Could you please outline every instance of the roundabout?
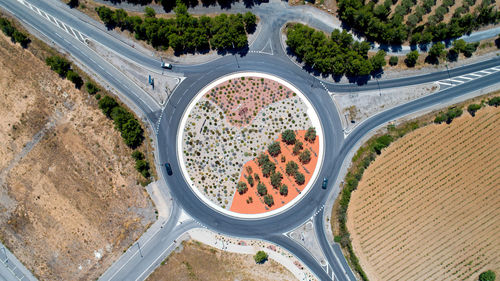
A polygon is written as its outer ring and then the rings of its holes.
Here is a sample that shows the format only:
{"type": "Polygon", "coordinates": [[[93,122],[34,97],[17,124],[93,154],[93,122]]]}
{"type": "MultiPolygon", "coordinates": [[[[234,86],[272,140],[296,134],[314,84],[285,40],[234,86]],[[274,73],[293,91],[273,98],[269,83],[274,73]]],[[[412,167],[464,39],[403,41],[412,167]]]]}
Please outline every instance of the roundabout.
{"type": "Polygon", "coordinates": [[[322,153],[325,157],[318,162],[315,179],[329,178],[333,169],[333,161],[325,161],[327,155],[336,155],[340,148],[343,138],[341,122],[332,100],[327,91],[318,83],[311,87],[311,79],[308,73],[298,68],[289,60],[274,56],[265,56],[265,64],[261,54],[249,54],[239,60],[240,70],[236,64],[234,58],[227,56],[220,59],[209,65],[198,65],[205,70],[189,73],[170,98],[161,119],[158,134],[159,159],[160,163],[170,162],[173,170],[173,176],[167,176],[164,170],[160,171],[165,175],[165,180],[170,189],[172,196],[181,207],[194,219],[204,226],[216,229],[221,233],[252,238],[268,238],[293,229],[312,216],[323,205],[329,190],[322,189],[320,180],[311,181],[307,192],[302,192],[302,197],[292,204],[287,205],[286,208],[270,215],[256,217],[248,216],[235,216],[234,213],[222,212],[223,207],[213,208],[201,199],[190,185],[183,174],[179,154],[183,149],[179,145],[179,135],[183,135],[181,124],[186,111],[197,95],[215,81],[229,75],[240,74],[245,72],[279,77],[287,86],[294,87],[294,91],[302,93],[316,113],[320,122],[323,133],[318,131],[318,135],[322,134],[324,151],[322,153]]]}
{"type": "Polygon", "coordinates": [[[224,214],[242,218],[261,218],[274,215],[284,211],[305,196],[316,180],[323,158],[323,132],[319,118],[314,108],[305,95],[289,82],[272,75],[256,72],[240,72],[221,77],[204,87],[195,97],[184,112],[178,131],[177,148],[178,159],[183,176],[198,198],[210,207],[224,214]],[[285,142],[282,137],[284,131],[294,138],[291,142],[285,142]]]}

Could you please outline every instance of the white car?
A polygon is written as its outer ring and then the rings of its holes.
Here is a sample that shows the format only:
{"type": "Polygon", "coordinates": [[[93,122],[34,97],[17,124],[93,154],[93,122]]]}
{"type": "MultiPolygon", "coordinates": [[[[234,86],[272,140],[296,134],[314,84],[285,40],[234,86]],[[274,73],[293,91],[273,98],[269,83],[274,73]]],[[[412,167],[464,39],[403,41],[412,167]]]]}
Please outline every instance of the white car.
{"type": "Polygon", "coordinates": [[[161,67],[167,69],[171,69],[172,67],[173,66],[169,63],[162,62],[161,65],[161,67]]]}

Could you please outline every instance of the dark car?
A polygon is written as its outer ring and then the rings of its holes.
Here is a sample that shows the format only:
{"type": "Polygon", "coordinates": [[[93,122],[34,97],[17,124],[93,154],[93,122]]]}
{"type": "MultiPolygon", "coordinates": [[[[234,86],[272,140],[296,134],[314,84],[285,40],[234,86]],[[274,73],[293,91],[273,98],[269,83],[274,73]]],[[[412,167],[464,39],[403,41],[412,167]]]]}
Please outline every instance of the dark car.
{"type": "Polygon", "coordinates": [[[327,188],[328,179],[326,178],[323,179],[322,188],[325,189],[327,188]]]}
{"type": "Polygon", "coordinates": [[[167,173],[169,176],[172,175],[172,169],[170,163],[165,163],[165,166],[167,173]]]}

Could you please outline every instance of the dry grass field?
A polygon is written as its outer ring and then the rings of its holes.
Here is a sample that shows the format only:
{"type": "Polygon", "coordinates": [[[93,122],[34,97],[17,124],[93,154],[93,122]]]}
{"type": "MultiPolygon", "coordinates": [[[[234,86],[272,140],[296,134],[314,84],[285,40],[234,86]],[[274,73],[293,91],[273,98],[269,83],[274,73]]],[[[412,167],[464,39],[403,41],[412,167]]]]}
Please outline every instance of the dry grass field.
{"type": "Polygon", "coordinates": [[[225,252],[193,240],[190,240],[183,243],[181,248],[176,252],[172,253],[167,259],[165,263],[158,268],[148,277],[147,281],[160,281],[173,280],[177,281],[192,280],[215,281],[232,281],[237,280],[254,281],[297,280],[294,275],[280,264],[272,260],[268,260],[263,264],[256,264],[252,255],[225,252]]]}
{"type": "Polygon", "coordinates": [[[473,118],[466,112],[450,124],[432,124],[411,132],[387,147],[366,170],[349,204],[347,226],[351,235],[354,250],[370,280],[477,280],[479,274],[489,268],[500,273],[500,108],[487,107],[478,111],[473,118]]]}
{"type": "Polygon", "coordinates": [[[0,32],[0,199],[0,239],[17,257],[30,270],[41,280],[96,280],[126,248],[138,238],[155,218],[154,208],[145,190],[138,182],[140,175],[135,171],[130,149],[125,144],[109,119],[98,109],[96,99],[84,92],[76,89],[71,82],[62,79],[46,65],[44,61],[33,55],[50,52],[47,47],[35,39],[26,50],[13,43],[0,32]]]}

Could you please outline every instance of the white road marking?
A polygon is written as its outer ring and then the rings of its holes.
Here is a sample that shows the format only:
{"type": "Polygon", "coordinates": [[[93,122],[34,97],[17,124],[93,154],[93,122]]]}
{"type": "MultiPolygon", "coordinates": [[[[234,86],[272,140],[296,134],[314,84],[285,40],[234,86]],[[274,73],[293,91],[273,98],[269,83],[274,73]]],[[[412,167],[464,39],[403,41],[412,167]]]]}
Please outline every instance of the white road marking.
{"type": "Polygon", "coordinates": [[[159,257],[155,259],[153,263],[151,263],[145,271],[141,273],[137,279],[135,281],[139,280],[151,267],[157,263],[159,259],[163,257],[163,256],[169,249],[172,245],[176,245],[173,243],[171,243],[160,255],[159,257]]]}
{"type": "Polygon", "coordinates": [[[473,80],[475,78],[471,78],[464,76],[460,76],[458,77],[455,78],[470,80],[473,80]]]}
{"type": "Polygon", "coordinates": [[[478,74],[472,73],[468,74],[467,75],[471,76],[475,76],[479,78],[479,77],[483,77],[483,76],[478,74]]]}
{"type": "Polygon", "coordinates": [[[451,84],[440,81],[437,81],[438,84],[440,84],[448,86],[454,86],[451,84]]]}
{"type": "Polygon", "coordinates": [[[480,73],[486,73],[488,75],[492,73],[493,72],[489,72],[486,70],[477,71],[480,73]]]}

